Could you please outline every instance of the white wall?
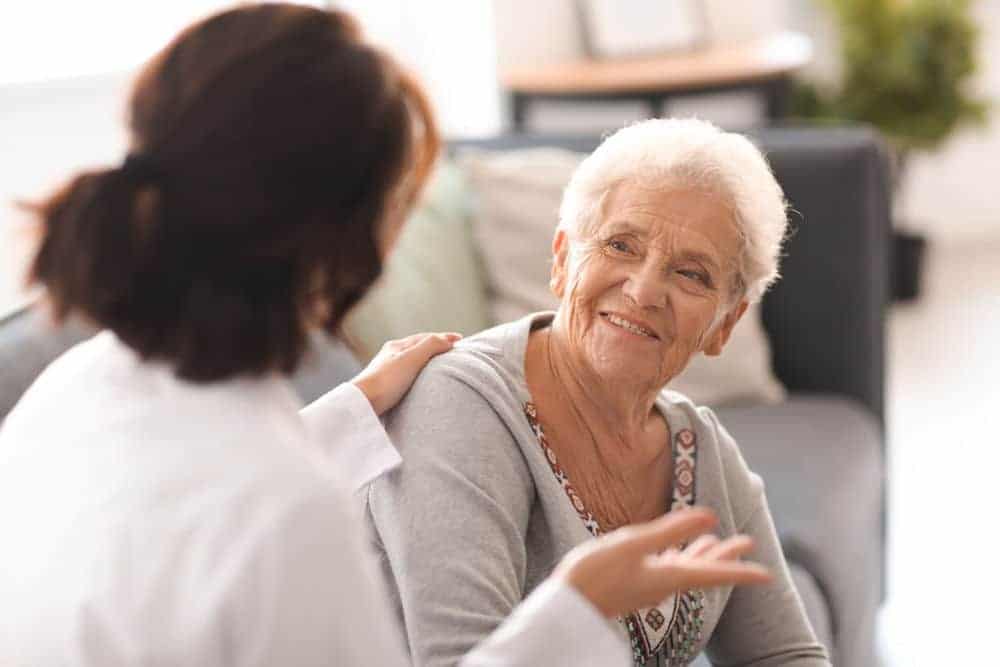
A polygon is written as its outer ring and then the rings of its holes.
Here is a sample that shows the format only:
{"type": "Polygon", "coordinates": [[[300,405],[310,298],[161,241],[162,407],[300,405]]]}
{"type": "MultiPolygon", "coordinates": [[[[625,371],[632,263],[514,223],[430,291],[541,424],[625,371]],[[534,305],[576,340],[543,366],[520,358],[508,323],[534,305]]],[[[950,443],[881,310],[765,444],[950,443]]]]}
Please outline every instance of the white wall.
{"type": "Polygon", "coordinates": [[[500,130],[500,106],[496,72],[496,52],[494,46],[493,11],[488,0],[339,0],[332,3],[349,11],[360,19],[370,38],[381,44],[419,75],[434,105],[443,130],[450,137],[489,136],[500,130]]]}
{"type": "Polygon", "coordinates": [[[0,315],[23,297],[22,275],[31,239],[26,217],[17,211],[14,204],[18,200],[37,200],[78,169],[116,163],[124,154],[126,139],[123,124],[123,105],[129,74],[118,73],[52,81],[36,84],[0,84],[0,315]]]}

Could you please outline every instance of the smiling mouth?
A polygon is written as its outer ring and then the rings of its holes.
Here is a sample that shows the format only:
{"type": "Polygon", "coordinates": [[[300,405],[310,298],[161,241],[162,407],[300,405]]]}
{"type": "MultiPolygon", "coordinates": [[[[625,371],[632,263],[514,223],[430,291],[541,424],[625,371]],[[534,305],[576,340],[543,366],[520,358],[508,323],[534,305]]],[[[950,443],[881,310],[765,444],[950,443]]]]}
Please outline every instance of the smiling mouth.
{"type": "Polygon", "coordinates": [[[613,313],[601,312],[600,316],[613,325],[637,335],[643,336],[657,341],[659,338],[654,332],[636,323],[626,319],[613,313]]]}

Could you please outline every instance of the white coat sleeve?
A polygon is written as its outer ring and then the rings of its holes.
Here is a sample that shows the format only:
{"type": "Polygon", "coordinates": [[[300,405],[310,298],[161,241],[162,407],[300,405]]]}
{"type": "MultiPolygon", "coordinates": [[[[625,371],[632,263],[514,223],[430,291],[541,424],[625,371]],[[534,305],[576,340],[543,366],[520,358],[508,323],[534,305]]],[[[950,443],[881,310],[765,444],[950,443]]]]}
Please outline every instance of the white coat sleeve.
{"type": "Polygon", "coordinates": [[[501,625],[460,661],[461,667],[491,667],[495,666],[522,667],[549,664],[561,664],[598,667],[631,665],[631,655],[623,634],[598,612],[596,608],[573,588],[563,583],[548,580],[527,597],[501,625]]]}
{"type": "Polygon", "coordinates": [[[352,492],[356,492],[385,472],[399,465],[402,459],[364,393],[351,382],[344,382],[303,409],[300,413],[312,438],[319,446],[339,476],[352,492]]]}

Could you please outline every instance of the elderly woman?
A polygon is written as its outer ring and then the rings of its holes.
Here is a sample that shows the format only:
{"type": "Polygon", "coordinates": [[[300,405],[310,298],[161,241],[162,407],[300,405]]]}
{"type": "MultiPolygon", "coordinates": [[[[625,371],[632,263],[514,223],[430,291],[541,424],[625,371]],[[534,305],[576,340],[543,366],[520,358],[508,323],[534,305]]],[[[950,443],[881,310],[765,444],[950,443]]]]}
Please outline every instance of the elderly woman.
{"type": "MultiPolygon", "coordinates": [[[[619,618],[621,631],[629,636],[636,665],[684,665],[704,650],[717,665],[828,665],[789,577],[767,505],[761,480],[748,469],[735,442],[710,410],[664,388],[696,354],[719,355],[749,303],[759,298],[775,278],[786,221],[784,198],[761,153],[746,139],[695,120],[650,120],[616,132],[579,166],[566,190],[554,239],[550,287],[560,300],[558,311],[534,314],[471,337],[431,363],[387,421],[390,433],[402,450],[403,464],[370,485],[366,510],[403,619],[415,665],[449,665],[499,625],[573,547],[603,533],[698,504],[717,512],[721,539],[745,532],[756,544],[754,557],[776,574],[768,586],[686,590],[619,618]]],[[[684,553],[710,554],[721,549],[719,537],[707,536],[690,543],[684,553]]]]}

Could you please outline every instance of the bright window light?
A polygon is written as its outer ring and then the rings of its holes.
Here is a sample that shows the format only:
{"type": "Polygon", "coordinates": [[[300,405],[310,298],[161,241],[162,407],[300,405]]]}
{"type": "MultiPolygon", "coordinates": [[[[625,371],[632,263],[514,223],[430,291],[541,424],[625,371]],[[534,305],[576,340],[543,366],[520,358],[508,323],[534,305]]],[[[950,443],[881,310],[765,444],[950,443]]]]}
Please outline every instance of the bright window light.
{"type": "MultiPolygon", "coordinates": [[[[248,3],[222,2],[218,0],[93,0],[86,2],[75,0],[36,1],[23,0],[5,7],[0,25],[0,84],[34,82],[113,72],[132,70],[153,55],[182,29],[194,21],[226,8],[248,3]]],[[[301,3],[323,7],[324,1],[301,3]]]]}

